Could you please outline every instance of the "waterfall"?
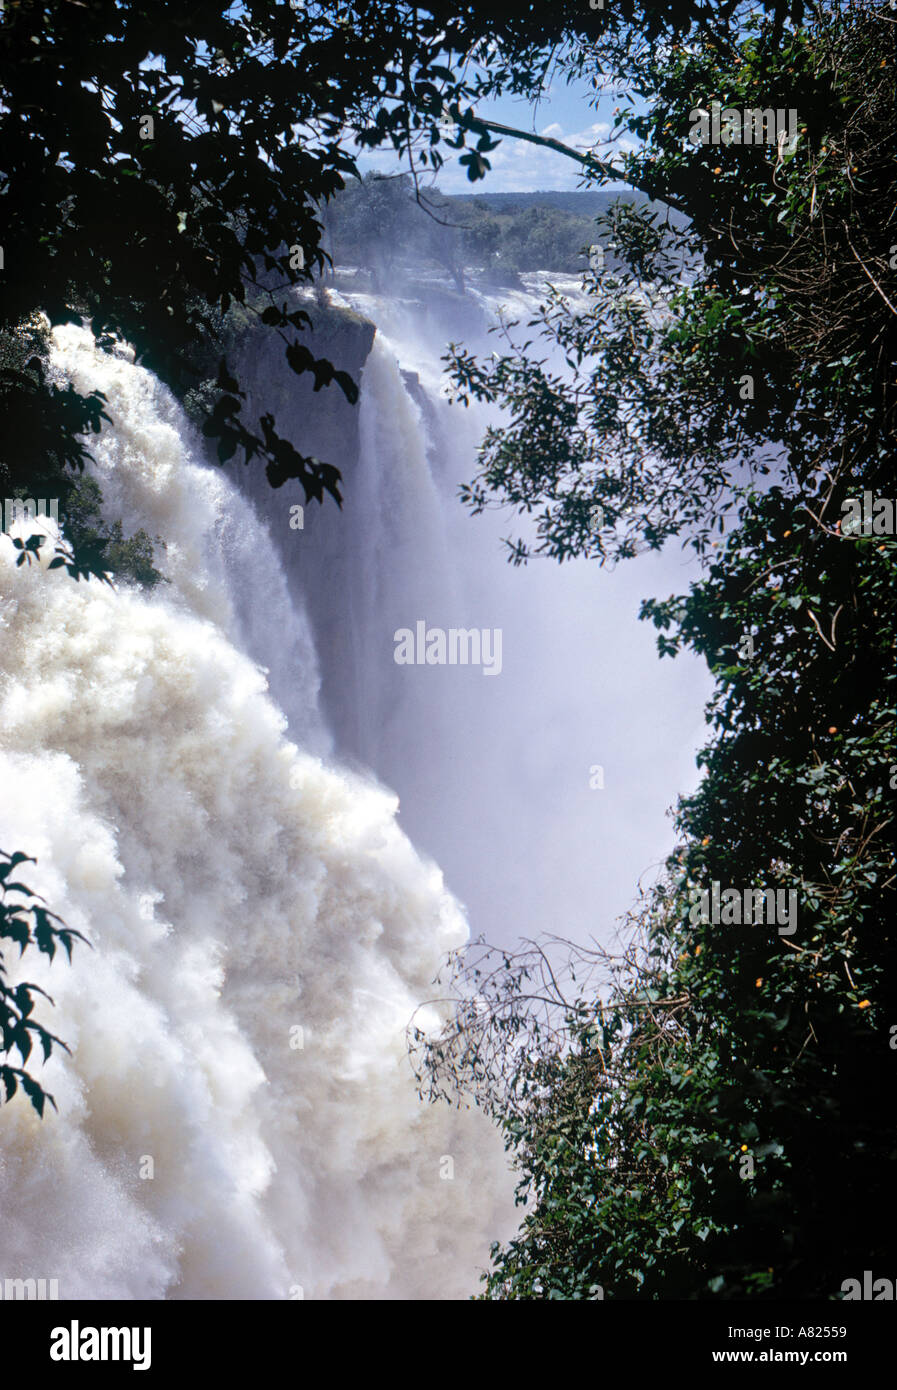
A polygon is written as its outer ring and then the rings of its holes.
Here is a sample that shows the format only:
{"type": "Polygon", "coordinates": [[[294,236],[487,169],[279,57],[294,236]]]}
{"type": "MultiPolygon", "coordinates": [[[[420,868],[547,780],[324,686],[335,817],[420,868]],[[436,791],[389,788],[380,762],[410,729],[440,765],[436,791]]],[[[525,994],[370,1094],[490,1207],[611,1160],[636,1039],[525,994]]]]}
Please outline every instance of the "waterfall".
{"type": "MultiPolygon", "coordinates": [[[[473,930],[509,945],[543,931],[608,941],[641,873],[669,847],[664,808],[693,778],[706,676],[687,658],[658,666],[651,632],[635,621],[642,595],[687,584],[679,553],[643,558],[610,574],[589,561],[511,569],[498,542],[518,521],[465,515],[456,498],[490,414],[446,403],[440,357],[451,337],[492,350],[484,331],[498,304],[484,295],[463,301],[434,294],[424,301],[334,295],[353,342],[361,395],[357,410],[289,373],[277,343],[246,336],[231,364],[248,390],[246,421],[271,408],[282,434],[343,469],[344,507],[307,505],[302,530],[288,526],[299,485],[271,490],[259,465],[210,466],[183,409],[125,347],[103,354],[84,328],[56,329],[52,369],[80,391],[103,390],[112,422],[90,445],[107,517],[160,538],[155,562],[167,581],[152,590],[78,583],[45,565],[17,568],[11,536],[0,537],[0,846],[38,856],[27,880],[95,949],[76,948],[73,964],[5,953],[14,978],[34,979],[56,999],[42,1020],[69,1043],[40,1072],[60,1108],[40,1121],[20,1096],[0,1111],[0,1277],[58,1279],[60,1298],[456,1298],[474,1293],[492,1241],[513,1231],[512,1183],[498,1138],[480,1114],[421,1105],[405,1054],[404,1029],[446,954],[473,930]],[[502,631],[502,674],[487,680],[478,666],[397,665],[394,633],[423,621],[433,628],[502,631]]],[[[539,286],[528,283],[512,304],[518,316],[533,312],[539,286]]]]}
{"type": "MultiPolygon", "coordinates": [[[[229,474],[269,522],[296,606],[307,613],[320,665],[322,702],[340,759],[374,774],[399,797],[400,820],[413,842],[435,858],[467,910],[473,932],[507,945],[548,930],[580,941],[613,939],[616,919],[633,903],[639,878],[673,846],[666,807],[696,780],[693,754],[703,735],[702,702],[711,689],[706,670],[691,655],[659,664],[653,629],[636,621],[640,600],[656,591],[682,591],[691,576],[679,549],[629,562],[611,573],[587,558],[562,565],[539,560],[520,570],[508,565],[500,538],[526,531],[519,518],[492,514],[471,519],[457,501],[457,486],[473,477],[478,441],[497,413],[447,403],[441,357],[450,339],[488,353],[497,345],[487,331],[502,303],[523,323],[536,313],[541,277],[525,276],[522,290],[461,300],[435,285],[417,299],[344,292],[333,303],[376,324],[376,336],[359,373],[362,397],[354,413],[294,377],[283,365],[281,345],[258,335],[247,341],[233,366],[249,393],[247,419],[270,407],[281,430],[306,452],[326,458],[343,470],[344,506],[306,507],[304,530],[291,532],[284,522],[290,503],[305,500],[297,485],[272,493],[261,470],[234,466],[229,474]],[[500,678],[486,680],[477,667],[396,665],[394,633],[421,620],[440,629],[502,630],[503,664],[500,678]]],[[[341,341],[311,337],[317,352],[342,353],[341,341]]],[[[576,277],[557,277],[571,297],[582,287],[576,277]]]]}
{"type": "MultiPolygon", "coordinates": [[[[112,422],[91,446],[108,514],[165,539],[155,561],[168,581],[151,592],[79,582],[43,566],[16,568],[11,537],[0,536],[0,845],[37,856],[27,880],[94,948],[76,947],[73,964],[5,951],[12,977],[35,980],[55,997],[42,1019],[71,1046],[71,1057],[58,1049],[39,1075],[59,1108],[40,1121],[20,1096],[0,1111],[0,1277],[58,1279],[60,1298],[452,1298],[473,1293],[491,1241],[511,1230],[510,1183],[500,1142],[481,1115],[420,1104],[405,1055],[404,1028],[447,951],[468,934],[464,916],[435,863],[419,854],[398,825],[396,794],[334,759],[313,627],[263,521],[226,475],[202,464],[199,444],[175,400],[123,350],[104,355],[86,330],[68,326],[54,332],[53,368],[80,391],[102,390],[112,422]]],[[[358,509],[380,514],[383,526],[351,533],[358,546],[348,587],[368,605],[351,631],[357,681],[371,660],[370,614],[381,610],[386,632],[399,602],[382,577],[410,530],[416,555],[440,555],[439,496],[419,448],[422,423],[410,408],[397,424],[405,434],[389,496],[374,478],[358,509]]],[[[395,738],[383,689],[359,716],[358,743],[395,738]]],[[[364,370],[380,404],[402,387],[384,347],[364,370]]],[[[413,597],[435,615],[450,605],[424,586],[413,597]]],[[[375,419],[368,419],[365,448],[383,451],[375,419]]]]}

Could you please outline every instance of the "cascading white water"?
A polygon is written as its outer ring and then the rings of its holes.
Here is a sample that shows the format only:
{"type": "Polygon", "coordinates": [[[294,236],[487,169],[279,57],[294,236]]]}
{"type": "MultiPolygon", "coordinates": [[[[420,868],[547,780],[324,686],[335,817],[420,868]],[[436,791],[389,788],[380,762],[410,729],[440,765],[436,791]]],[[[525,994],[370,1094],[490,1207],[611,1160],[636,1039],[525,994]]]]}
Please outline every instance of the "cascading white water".
{"type": "MultiPolygon", "coordinates": [[[[499,538],[526,529],[518,517],[467,516],[457,500],[457,483],[474,477],[477,443],[496,413],[448,404],[443,393],[442,354],[449,339],[463,340],[482,353],[496,346],[485,330],[500,300],[486,295],[464,301],[437,288],[412,300],[355,293],[332,297],[378,324],[375,341],[361,373],[358,464],[341,456],[335,431],[326,457],[344,469],[344,508],[307,506],[304,531],[291,534],[277,517],[288,501],[271,492],[261,470],[233,469],[241,485],[272,520],[293,592],[309,614],[320,659],[326,712],[340,757],[370,769],[400,796],[400,819],[413,841],[435,857],[467,909],[473,930],[505,946],[549,930],[580,941],[612,939],[617,918],[634,900],[639,879],[672,845],[665,809],[695,778],[693,751],[703,732],[701,704],[710,687],[703,666],[689,656],[659,664],[653,629],[637,621],[639,602],[647,593],[681,591],[689,579],[679,549],[624,564],[612,573],[586,558],[563,566],[540,560],[521,570],[508,565],[499,538]],[[485,679],[479,667],[396,665],[394,633],[423,619],[435,628],[501,629],[503,662],[499,677],[485,679]],[[594,767],[603,769],[604,787],[595,787],[594,767]]],[[[310,453],[322,447],[308,431],[322,398],[299,386],[283,364],[281,346],[255,337],[235,364],[242,383],[251,383],[248,419],[271,407],[281,430],[310,453]]],[[[533,316],[539,303],[539,277],[532,276],[522,290],[499,297],[521,322],[533,316]]],[[[574,295],[579,280],[568,276],[563,290],[574,295]]]]}
{"type": "Polygon", "coordinates": [[[102,389],[113,421],[93,447],[109,513],[166,539],[156,561],[170,582],[151,593],[72,582],[64,571],[15,567],[11,540],[0,540],[0,845],[38,856],[27,880],[95,949],[76,947],[73,965],[6,953],[14,977],[36,980],[56,998],[43,1020],[70,1043],[72,1058],[58,1050],[40,1075],[60,1109],[40,1121],[21,1096],[0,1110],[0,1278],[56,1278],[61,1298],[258,1298],[460,1297],[473,1292],[491,1240],[511,1229],[510,1182],[499,1140],[480,1115],[420,1105],[404,1051],[404,1027],[448,949],[464,940],[467,927],[436,866],[420,857],[395,823],[396,797],[320,759],[328,738],[316,706],[318,679],[312,640],[253,510],[223,476],[193,461],[188,424],[167,391],[126,356],[100,354],[87,331],[68,327],[55,332],[54,365],[81,390],[102,389]],[[253,652],[290,696],[285,716],[267,694],[265,673],[245,654],[250,627],[253,652]]]}

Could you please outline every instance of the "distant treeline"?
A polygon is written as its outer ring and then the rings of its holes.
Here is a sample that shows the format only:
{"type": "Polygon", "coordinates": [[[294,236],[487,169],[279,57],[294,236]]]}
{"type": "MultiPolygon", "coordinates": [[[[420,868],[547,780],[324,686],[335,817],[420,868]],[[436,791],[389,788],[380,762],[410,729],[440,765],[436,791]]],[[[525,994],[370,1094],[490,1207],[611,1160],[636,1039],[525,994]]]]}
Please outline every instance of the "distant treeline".
{"type": "Polygon", "coordinates": [[[418,201],[410,177],[370,174],[339,193],[326,209],[327,246],[337,269],[352,266],[369,271],[376,283],[385,289],[399,268],[432,268],[448,273],[460,290],[473,272],[498,285],[514,284],[521,272],[540,270],[575,273],[587,267],[589,246],[607,241],[607,229],[596,223],[620,198],[643,205],[649,202],[644,195],[623,191],[505,193],[445,196],[434,190],[422,191],[418,201]]]}

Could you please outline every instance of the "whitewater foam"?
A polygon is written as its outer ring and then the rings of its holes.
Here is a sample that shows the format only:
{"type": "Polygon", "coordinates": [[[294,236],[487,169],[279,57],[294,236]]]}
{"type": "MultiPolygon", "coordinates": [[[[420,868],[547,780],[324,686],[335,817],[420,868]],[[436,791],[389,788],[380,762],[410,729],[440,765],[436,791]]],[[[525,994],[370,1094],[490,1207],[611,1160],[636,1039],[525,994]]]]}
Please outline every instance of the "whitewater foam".
{"type": "Polygon", "coordinates": [[[421,858],[396,825],[397,798],[320,757],[326,738],[316,703],[318,677],[308,625],[294,608],[263,528],[227,480],[191,457],[191,430],[173,398],[125,353],[101,354],[87,330],[69,326],[54,332],[53,365],[80,390],[102,389],[113,423],[92,447],[109,514],[165,538],[155,561],[169,582],[152,592],[73,582],[64,571],[15,566],[11,537],[0,538],[0,845],[37,856],[27,881],[94,945],[50,966],[30,952],[11,972],[49,988],[58,1006],[43,1018],[72,1048],[71,1059],[58,1050],[40,1075],[60,1109],[41,1121],[20,1096],[0,1111],[0,1276],[26,1277],[36,1269],[58,1279],[61,1298],[276,1298],[461,1297],[473,1292],[491,1240],[508,1229],[510,1184],[499,1140],[480,1115],[423,1107],[416,1095],[404,1047],[404,1027],[448,950],[466,938],[466,923],[435,865],[421,858]],[[244,654],[247,625],[267,664],[292,670],[296,699],[285,714],[269,697],[265,670],[244,654]]]}

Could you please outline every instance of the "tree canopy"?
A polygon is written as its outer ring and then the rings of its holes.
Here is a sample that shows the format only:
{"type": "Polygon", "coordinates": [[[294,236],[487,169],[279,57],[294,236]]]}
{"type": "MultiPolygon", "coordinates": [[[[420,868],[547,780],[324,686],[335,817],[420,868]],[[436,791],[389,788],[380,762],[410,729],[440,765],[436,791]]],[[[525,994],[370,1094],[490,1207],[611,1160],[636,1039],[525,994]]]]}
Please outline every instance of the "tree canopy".
{"type": "Polygon", "coordinates": [[[893,232],[889,230],[894,108],[893,27],[870,5],[824,7],[813,29],[790,31],[773,48],[761,21],[748,24],[737,46],[716,38],[646,58],[639,85],[655,94],[649,115],[620,112],[619,128],[641,136],[641,149],[625,161],[635,181],[687,215],[687,225],[670,225],[655,213],[624,205],[606,219],[610,240],[626,263],[621,273],[592,272],[590,308],[576,314],[561,293],[550,294],[526,332],[545,352],[506,351],[480,363],[461,348],[451,358],[457,397],[499,403],[511,411],[512,425],[485,437],[478,475],[465,494],[473,509],[508,506],[538,518],[537,541],[508,538],[518,561],[533,553],[564,559],[595,546],[608,557],[627,556],[686,530],[700,549],[733,499],[733,485],[781,466],[824,509],[860,484],[874,491],[891,478],[895,443],[893,232]],[[798,113],[795,144],[690,144],[689,113],[715,101],[723,108],[781,107],[798,113]],[[595,507],[604,509],[598,541],[593,540],[595,507]]]}
{"type": "MultiPolygon", "coordinates": [[[[114,0],[12,0],[0,26],[0,205],[5,215],[3,291],[0,330],[40,332],[40,313],[52,324],[87,315],[101,344],[119,336],[133,344],[138,359],[174,386],[190,380],[190,346],[214,340],[230,302],[250,300],[264,323],[281,336],[290,369],[313,373],[316,390],[334,382],[353,400],[358,389],[346,374],[315,355],[303,337],[309,318],[285,293],[322,267],[320,207],[356,172],[355,153],[386,144],[403,153],[414,176],[439,167],[449,150],[477,181],[489,171],[490,132],[472,124],[477,103],[502,92],[537,98],[565,58],[568,69],[617,62],[632,44],[630,20],[641,14],[640,44],[699,32],[712,22],[721,39],[735,22],[738,4],[624,2],[604,12],[571,1],[511,13],[491,0],[466,5],[274,0],[248,0],[226,7],[204,0],[187,8],[167,0],[122,4],[114,0]],[[448,112],[455,120],[455,140],[439,123],[448,112]]],[[[37,351],[0,375],[8,426],[0,455],[0,481],[9,489],[31,489],[53,462],[65,474],[84,462],[83,436],[96,428],[101,403],[44,380],[37,351]]],[[[222,364],[220,395],[205,426],[223,461],[238,452],[265,460],[273,483],[299,477],[309,498],[339,497],[339,473],[332,465],[301,457],[272,421],[243,422],[239,384],[222,364]]],[[[767,4],[780,20],[789,6],[767,4]]]]}

